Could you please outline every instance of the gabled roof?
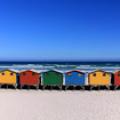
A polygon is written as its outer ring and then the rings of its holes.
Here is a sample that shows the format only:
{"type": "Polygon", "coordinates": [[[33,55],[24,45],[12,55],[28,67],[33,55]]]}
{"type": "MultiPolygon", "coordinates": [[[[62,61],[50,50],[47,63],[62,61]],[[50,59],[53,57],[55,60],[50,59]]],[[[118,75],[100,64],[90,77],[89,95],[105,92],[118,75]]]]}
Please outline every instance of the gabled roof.
{"type": "Polygon", "coordinates": [[[120,72],[120,70],[116,70],[116,71],[113,72],[116,73],[120,72]]]}
{"type": "Polygon", "coordinates": [[[111,73],[100,69],[93,71],[88,74],[91,74],[97,72],[102,72],[110,74],[111,73]]]}
{"type": "Polygon", "coordinates": [[[31,69],[27,70],[23,70],[19,72],[21,73],[29,71],[37,73],[40,73],[40,71],[34,69],[31,69]]]}
{"type": "Polygon", "coordinates": [[[47,70],[42,73],[53,71],[53,72],[64,73],[64,71],[53,69],[49,70],[47,70]]]}
{"type": "Polygon", "coordinates": [[[3,69],[5,70],[0,70],[0,73],[3,72],[7,71],[15,73],[18,73],[18,71],[13,69],[3,69]]]}
{"type": "Polygon", "coordinates": [[[85,73],[79,70],[69,70],[71,71],[67,71],[66,74],[68,73],[77,72],[82,74],[86,74],[85,73]]]}

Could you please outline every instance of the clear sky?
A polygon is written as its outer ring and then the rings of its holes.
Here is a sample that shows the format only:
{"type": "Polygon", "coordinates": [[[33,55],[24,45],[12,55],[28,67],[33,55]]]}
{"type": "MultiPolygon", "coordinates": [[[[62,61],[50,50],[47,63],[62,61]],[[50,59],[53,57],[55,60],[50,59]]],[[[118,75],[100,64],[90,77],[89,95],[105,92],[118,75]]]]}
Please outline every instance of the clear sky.
{"type": "Polygon", "coordinates": [[[102,60],[120,60],[120,4],[119,0],[0,0],[0,60],[97,60],[95,59],[102,60]]]}

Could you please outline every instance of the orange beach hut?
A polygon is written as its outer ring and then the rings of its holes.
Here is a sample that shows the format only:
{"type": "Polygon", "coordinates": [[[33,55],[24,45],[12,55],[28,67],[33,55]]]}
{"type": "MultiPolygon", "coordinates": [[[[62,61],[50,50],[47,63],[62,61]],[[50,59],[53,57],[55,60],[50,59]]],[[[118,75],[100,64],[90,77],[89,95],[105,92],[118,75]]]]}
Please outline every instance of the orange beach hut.
{"type": "Polygon", "coordinates": [[[16,72],[12,70],[7,69],[5,70],[0,71],[0,85],[12,85],[16,87],[17,83],[17,72],[16,72]]]}
{"type": "Polygon", "coordinates": [[[108,72],[106,72],[101,70],[97,70],[88,74],[88,81],[89,85],[94,86],[109,86],[111,83],[111,74],[108,72]]]}

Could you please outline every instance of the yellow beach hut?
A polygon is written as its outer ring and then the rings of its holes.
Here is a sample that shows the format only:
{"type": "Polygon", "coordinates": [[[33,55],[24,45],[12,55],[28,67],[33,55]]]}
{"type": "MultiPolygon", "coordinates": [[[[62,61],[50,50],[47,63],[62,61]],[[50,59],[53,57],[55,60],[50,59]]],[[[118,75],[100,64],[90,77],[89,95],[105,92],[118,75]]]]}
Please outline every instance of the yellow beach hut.
{"type": "Polygon", "coordinates": [[[17,84],[17,72],[12,70],[7,69],[5,70],[0,71],[0,85],[13,85],[15,88],[17,84]]]}
{"type": "Polygon", "coordinates": [[[92,86],[109,86],[111,83],[111,74],[108,72],[106,72],[101,70],[97,70],[88,74],[88,84],[92,86]]]}

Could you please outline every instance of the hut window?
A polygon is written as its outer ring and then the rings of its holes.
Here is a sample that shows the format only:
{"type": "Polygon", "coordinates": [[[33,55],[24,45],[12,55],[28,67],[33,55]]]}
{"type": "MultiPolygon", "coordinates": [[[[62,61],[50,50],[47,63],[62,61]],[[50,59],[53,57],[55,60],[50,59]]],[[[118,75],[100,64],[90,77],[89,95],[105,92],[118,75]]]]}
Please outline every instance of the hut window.
{"type": "Polygon", "coordinates": [[[103,76],[106,76],[106,73],[103,73],[103,76]]]}
{"type": "Polygon", "coordinates": [[[71,76],[71,73],[67,73],[68,76],[71,76]]]}
{"type": "Polygon", "coordinates": [[[120,73],[118,73],[118,77],[120,77],[120,73]]]}
{"type": "Polygon", "coordinates": [[[45,73],[45,76],[49,75],[47,74],[49,73],[45,73]]]}
{"type": "Polygon", "coordinates": [[[79,72],[78,76],[82,76],[81,72],[80,74],[79,72]]]}
{"type": "Polygon", "coordinates": [[[94,73],[93,76],[96,77],[96,73],[94,73]]]}
{"type": "Polygon", "coordinates": [[[24,71],[23,75],[25,76],[26,74],[24,71]]]}
{"type": "Polygon", "coordinates": [[[12,77],[14,73],[11,72],[10,74],[12,77]]]}
{"type": "Polygon", "coordinates": [[[5,73],[2,73],[2,75],[5,75],[5,73]]]}
{"type": "Polygon", "coordinates": [[[32,73],[33,77],[35,74],[33,71],[32,73]]]}

